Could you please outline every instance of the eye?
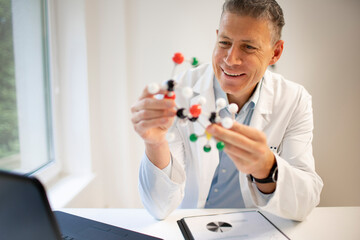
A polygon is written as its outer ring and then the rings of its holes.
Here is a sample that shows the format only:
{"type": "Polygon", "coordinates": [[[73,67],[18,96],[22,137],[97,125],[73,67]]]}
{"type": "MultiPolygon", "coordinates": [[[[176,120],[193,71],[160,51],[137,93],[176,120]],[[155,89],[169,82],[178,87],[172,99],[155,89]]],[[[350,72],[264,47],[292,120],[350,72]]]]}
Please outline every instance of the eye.
{"type": "Polygon", "coordinates": [[[257,49],[257,48],[253,46],[248,44],[244,44],[242,47],[243,51],[247,53],[254,53],[257,49]]]}
{"type": "Polygon", "coordinates": [[[227,47],[231,46],[231,43],[227,41],[219,41],[219,45],[222,47],[227,47]]]}
{"type": "Polygon", "coordinates": [[[251,50],[255,50],[256,48],[250,45],[246,45],[246,47],[245,45],[246,49],[251,50]]]}

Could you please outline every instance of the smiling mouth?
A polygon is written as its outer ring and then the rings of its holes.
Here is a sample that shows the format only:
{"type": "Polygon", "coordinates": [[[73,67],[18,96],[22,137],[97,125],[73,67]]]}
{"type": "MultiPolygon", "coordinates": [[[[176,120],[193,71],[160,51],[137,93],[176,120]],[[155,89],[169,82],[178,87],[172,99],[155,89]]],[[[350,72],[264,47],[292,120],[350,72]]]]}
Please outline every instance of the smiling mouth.
{"type": "Polygon", "coordinates": [[[236,74],[234,73],[229,73],[227,72],[223,69],[222,68],[223,73],[228,76],[232,77],[236,77],[245,75],[245,73],[236,74]]]}

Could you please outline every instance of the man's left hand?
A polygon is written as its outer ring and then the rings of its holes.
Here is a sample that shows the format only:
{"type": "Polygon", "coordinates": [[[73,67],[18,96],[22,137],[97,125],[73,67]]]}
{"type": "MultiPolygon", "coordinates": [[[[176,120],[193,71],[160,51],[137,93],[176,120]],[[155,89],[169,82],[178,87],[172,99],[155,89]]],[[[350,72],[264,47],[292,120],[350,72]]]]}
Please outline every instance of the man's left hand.
{"type": "Polygon", "coordinates": [[[212,124],[205,129],[216,139],[225,143],[224,152],[232,159],[238,170],[246,174],[250,174],[254,177],[259,179],[266,178],[269,174],[275,160],[275,156],[269,148],[267,144],[266,134],[254,128],[235,122],[234,123],[231,129],[226,129],[216,124],[212,124]]]}

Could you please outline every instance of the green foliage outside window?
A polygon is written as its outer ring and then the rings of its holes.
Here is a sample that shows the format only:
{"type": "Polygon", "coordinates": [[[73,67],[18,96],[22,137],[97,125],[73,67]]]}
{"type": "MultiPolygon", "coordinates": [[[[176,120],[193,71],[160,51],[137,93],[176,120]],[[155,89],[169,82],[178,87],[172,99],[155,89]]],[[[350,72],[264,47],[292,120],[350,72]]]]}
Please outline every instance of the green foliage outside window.
{"type": "Polygon", "coordinates": [[[18,118],[17,113],[16,92],[15,77],[14,56],[13,43],[12,22],[11,0],[0,0],[0,158],[9,156],[19,153],[18,118]]]}

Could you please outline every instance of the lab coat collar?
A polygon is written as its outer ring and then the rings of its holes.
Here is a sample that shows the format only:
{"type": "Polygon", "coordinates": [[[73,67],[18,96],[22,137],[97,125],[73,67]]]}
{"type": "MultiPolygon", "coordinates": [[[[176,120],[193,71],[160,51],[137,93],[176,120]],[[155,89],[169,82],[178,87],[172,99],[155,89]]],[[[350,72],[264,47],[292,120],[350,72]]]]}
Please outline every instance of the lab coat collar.
{"type": "Polygon", "coordinates": [[[271,81],[272,75],[271,77],[272,73],[268,70],[266,70],[263,79],[261,92],[258,103],[255,108],[253,117],[250,126],[258,129],[262,131],[270,121],[270,117],[272,113],[274,96],[273,83],[273,81],[271,81]],[[255,117],[254,115],[258,115],[260,117],[255,117]]]}
{"type": "Polygon", "coordinates": [[[209,91],[213,91],[213,84],[212,80],[214,76],[214,72],[212,66],[209,64],[205,71],[196,82],[194,86],[193,87],[193,91],[195,94],[195,95],[199,94],[201,95],[204,93],[209,91]]]}

